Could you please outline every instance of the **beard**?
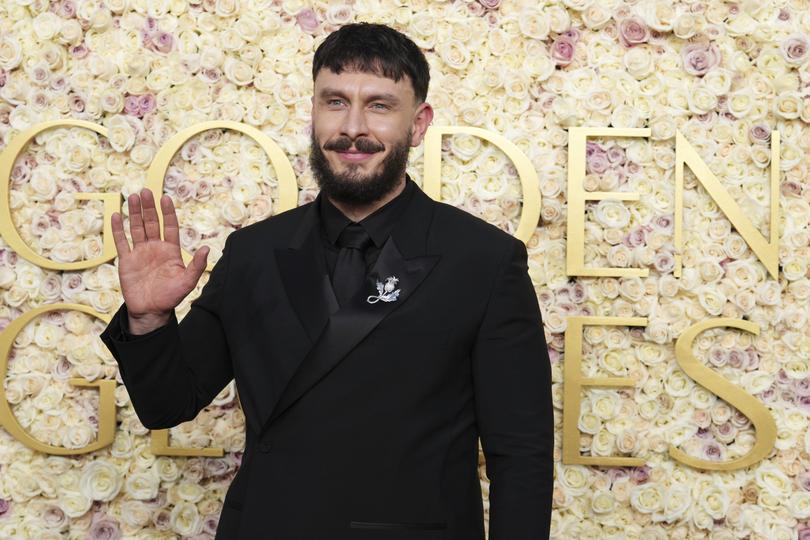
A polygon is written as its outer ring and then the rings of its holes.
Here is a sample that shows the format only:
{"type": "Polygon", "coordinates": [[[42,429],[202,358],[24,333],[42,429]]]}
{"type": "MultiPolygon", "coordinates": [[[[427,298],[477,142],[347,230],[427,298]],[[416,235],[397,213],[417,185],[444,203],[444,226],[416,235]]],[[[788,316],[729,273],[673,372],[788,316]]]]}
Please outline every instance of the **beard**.
{"type": "MultiPolygon", "coordinates": [[[[351,205],[366,205],[380,200],[397,186],[406,168],[412,133],[410,129],[406,136],[392,147],[390,152],[380,164],[381,168],[378,173],[372,172],[365,174],[360,173],[361,164],[348,164],[346,172],[338,173],[332,168],[322,150],[319,142],[313,132],[311,136],[311,148],[309,160],[314,177],[323,194],[336,201],[351,205]]],[[[361,137],[353,141],[344,135],[324,145],[325,150],[345,151],[354,146],[358,151],[372,153],[384,150],[384,146],[361,137]]]]}

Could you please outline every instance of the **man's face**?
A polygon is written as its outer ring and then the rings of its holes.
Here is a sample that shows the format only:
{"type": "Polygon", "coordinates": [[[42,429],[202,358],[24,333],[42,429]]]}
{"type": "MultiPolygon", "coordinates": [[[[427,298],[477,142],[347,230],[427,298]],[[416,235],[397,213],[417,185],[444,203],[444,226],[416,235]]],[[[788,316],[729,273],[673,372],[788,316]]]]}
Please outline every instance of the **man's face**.
{"type": "Polygon", "coordinates": [[[432,110],[428,104],[417,102],[410,80],[407,76],[397,81],[366,72],[346,71],[337,74],[328,69],[318,71],[314,84],[312,119],[312,143],[310,163],[321,190],[333,199],[350,204],[366,204],[379,200],[396,187],[404,175],[409,148],[420,144],[432,116],[432,110]]]}

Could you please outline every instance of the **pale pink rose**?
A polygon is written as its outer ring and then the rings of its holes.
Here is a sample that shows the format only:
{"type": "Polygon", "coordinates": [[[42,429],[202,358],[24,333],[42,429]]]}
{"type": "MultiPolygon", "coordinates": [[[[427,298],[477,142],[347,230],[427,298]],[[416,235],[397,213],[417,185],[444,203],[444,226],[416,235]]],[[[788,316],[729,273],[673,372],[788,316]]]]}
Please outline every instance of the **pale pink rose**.
{"type": "Polygon", "coordinates": [[[65,380],[69,377],[72,368],[72,364],[65,357],[61,357],[55,364],[54,362],[51,372],[52,376],[58,380],[65,380]]]}
{"type": "Polygon", "coordinates": [[[640,247],[645,246],[647,240],[646,236],[648,231],[644,226],[639,225],[632,228],[622,240],[622,243],[629,248],[640,247]]]}
{"type": "Polygon", "coordinates": [[[595,174],[602,174],[608,169],[610,165],[607,154],[600,146],[594,143],[588,142],[586,148],[586,166],[588,173],[595,174]]]}
{"type": "Polygon", "coordinates": [[[89,50],[83,42],[75,46],[70,47],[69,50],[70,54],[75,58],[80,59],[85,58],[89,52],[89,50]]]}
{"type": "Polygon", "coordinates": [[[186,201],[194,198],[196,194],[196,188],[194,184],[188,181],[183,181],[178,184],[176,189],[175,194],[180,201],[186,201]]]}
{"type": "Polygon", "coordinates": [[[83,112],[85,108],[85,101],[83,97],[77,94],[69,94],[68,101],[69,107],[72,111],[77,112],[83,112]]]}
{"type": "Polygon", "coordinates": [[[739,369],[744,368],[748,361],[748,357],[745,352],[737,348],[733,348],[729,350],[728,359],[728,365],[735,369],[739,369]]]}
{"type": "Polygon", "coordinates": [[[466,4],[468,10],[472,15],[477,16],[483,16],[490,13],[479,3],[475,2],[471,2],[466,4]]]}
{"type": "Polygon", "coordinates": [[[616,145],[612,145],[606,150],[607,154],[608,161],[613,164],[622,165],[626,161],[626,157],[625,150],[621,147],[616,145]]]}
{"type": "Polygon", "coordinates": [[[653,262],[653,266],[658,272],[663,274],[670,273],[674,270],[675,264],[675,260],[671,253],[664,251],[656,253],[653,262]]]}
{"type": "Polygon", "coordinates": [[[571,39],[578,43],[581,36],[581,33],[579,29],[574,27],[571,27],[560,35],[571,39]]]}
{"type": "Polygon", "coordinates": [[[729,355],[726,350],[719,347],[711,349],[709,356],[709,363],[716,367],[721,367],[727,364],[729,355]]]}
{"type": "Polygon", "coordinates": [[[199,180],[196,184],[196,199],[203,202],[207,201],[213,193],[213,187],[211,183],[203,179],[204,180],[199,180]]]}
{"type": "Polygon", "coordinates": [[[75,3],[71,0],[64,0],[53,6],[54,12],[61,17],[67,19],[72,18],[76,16],[76,8],[75,3]]]}
{"type": "Polygon", "coordinates": [[[47,81],[50,75],[50,70],[46,66],[42,65],[38,65],[32,69],[30,74],[32,82],[33,82],[39,85],[44,85],[47,81]]]}
{"type": "Polygon", "coordinates": [[[779,12],[777,18],[781,21],[789,21],[791,17],[789,12],[784,8],[781,8],[779,12]]]}
{"type": "Polygon", "coordinates": [[[92,524],[88,532],[88,538],[91,540],[119,540],[121,537],[121,532],[117,522],[108,517],[103,517],[92,524]]]}
{"type": "Polygon", "coordinates": [[[720,64],[721,56],[719,48],[713,43],[695,43],[684,46],[681,54],[685,71],[690,74],[697,76],[702,76],[712,69],[720,64]]]}
{"type": "Polygon", "coordinates": [[[169,530],[171,525],[171,514],[167,509],[161,508],[160,509],[158,504],[158,508],[152,517],[153,522],[155,526],[158,530],[169,530]]]}
{"type": "Polygon", "coordinates": [[[129,94],[125,97],[124,102],[124,114],[135,116],[140,116],[140,99],[138,95],[129,94]]]}
{"type": "Polygon", "coordinates": [[[630,17],[619,22],[619,41],[626,47],[632,47],[639,44],[647,42],[650,38],[650,31],[644,21],[637,17],[630,17]]]}
{"type": "Polygon", "coordinates": [[[304,8],[296,16],[296,21],[302,30],[309,33],[313,33],[318,29],[319,22],[315,13],[311,8],[304,8]]]}
{"type": "Polygon", "coordinates": [[[7,514],[10,509],[10,501],[4,500],[5,499],[0,499],[0,517],[5,516],[3,515],[7,514]]]}
{"type": "Polygon", "coordinates": [[[220,80],[222,76],[222,72],[217,68],[212,68],[210,69],[204,69],[200,71],[197,75],[199,79],[208,84],[215,84],[220,80]]]}
{"type": "Polygon", "coordinates": [[[810,44],[805,36],[801,35],[793,35],[782,41],[780,47],[785,60],[790,63],[798,65],[804,62],[808,57],[808,50],[810,50],[810,44]]]}
{"type": "Polygon", "coordinates": [[[634,483],[638,485],[646,483],[649,481],[650,472],[650,468],[645,465],[640,467],[632,467],[629,472],[630,480],[634,483]]]}
{"type": "Polygon", "coordinates": [[[5,70],[0,69],[0,87],[1,87],[5,86],[7,79],[7,74],[5,70]]]}
{"type": "Polygon", "coordinates": [[[551,56],[557,65],[566,66],[570,64],[572,60],[575,51],[576,41],[564,35],[560,35],[553,41],[551,49],[551,56]]]}
{"type": "Polygon", "coordinates": [[[218,526],[219,518],[218,516],[205,516],[203,519],[203,533],[206,533],[210,535],[215,535],[218,526]]]}
{"type": "Polygon", "coordinates": [[[804,491],[810,491],[810,471],[805,471],[798,474],[796,478],[796,482],[799,487],[804,491]]]}
{"type": "Polygon", "coordinates": [[[484,8],[489,9],[496,9],[500,6],[501,2],[501,0],[478,0],[479,2],[484,8]]]}
{"type": "Polygon", "coordinates": [[[150,40],[150,49],[163,54],[167,54],[172,51],[174,40],[172,34],[163,31],[159,31],[151,35],[150,40]]]}
{"type": "Polygon", "coordinates": [[[786,180],[781,183],[781,193],[786,196],[801,197],[803,190],[802,184],[790,180],[786,180]]]}
{"type": "Polygon", "coordinates": [[[706,459],[715,461],[718,460],[722,460],[724,452],[720,444],[713,440],[706,442],[703,448],[703,454],[706,459]]]}
{"type": "Polygon", "coordinates": [[[31,176],[32,172],[30,168],[23,163],[16,163],[13,167],[11,173],[10,178],[12,185],[19,186],[27,183],[31,176]]]}
{"type": "Polygon", "coordinates": [[[156,108],[156,100],[155,96],[151,93],[147,93],[141,95],[138,100],[138,106],[140,115],[142,116],[151,112],[156,108]]]}
{"type": "Polygon", "coordinates": [[[769,125],[765,123],[758,123],[753,125],[752,125],[749,131],[749,135],[751,139],[751,141],[755,143],[768,144],[770,143],[771,133],[771,129],[769,125]]]}
{"type": "Polygon", "coordinates": [[[671,228],[673,224],[673,216],[668,214],[664,215],[658,216],[652,220],[653,225],[657,228],[661,230],[667,230],[671,228]]]}
{"type": "Polygon", "coordinates": [[[150,35],[158,30],[158,20],[150,16],[146,20],[144,24],[144,31],[150,35]]]}
{"type": "Polygon", "coordinates": [[[63,75],[56,75],[51,77],[50,82],[50,88],[56,92],[60,92],[66,89],[68,84],[68,79],[63,75]]]}
{"type": "Polygon", "coordinates": [[[800,397],[810,397],[810,379],[805,377],[804,379],[794,380],[791,385],[793,392],[800,397]]]}

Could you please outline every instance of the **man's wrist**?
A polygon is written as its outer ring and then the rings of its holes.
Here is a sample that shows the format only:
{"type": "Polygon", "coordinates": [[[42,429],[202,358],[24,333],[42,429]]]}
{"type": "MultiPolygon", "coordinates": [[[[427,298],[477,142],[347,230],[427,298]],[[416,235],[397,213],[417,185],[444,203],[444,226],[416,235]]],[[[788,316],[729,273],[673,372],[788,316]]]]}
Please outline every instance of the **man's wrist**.
{"type": "Polygon", "coordinates": [[[153,314],[134,315],[128,312],[128,333],[134,336],[146,334],[166,325],[169,321],[171,317],[172,311],[163,313],[153,314]]]}

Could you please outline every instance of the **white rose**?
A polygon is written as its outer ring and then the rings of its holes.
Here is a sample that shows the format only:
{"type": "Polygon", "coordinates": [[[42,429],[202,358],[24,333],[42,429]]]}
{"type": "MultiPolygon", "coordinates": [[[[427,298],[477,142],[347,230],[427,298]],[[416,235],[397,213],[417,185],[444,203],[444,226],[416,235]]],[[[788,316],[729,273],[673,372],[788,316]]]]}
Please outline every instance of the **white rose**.
{"type": "Polygon", "coordinates": [[[173,531],[184,536],[189,536],[199,534],[202,529],[202,519],[197,509],[196,505],[186,502],[180,502],[175,505],[171,512],[170,525],[173,531]]]}
{"type": "Polygon", "coordinates": [[[701,509],[714,519],[718,520],[723,518],[727,512],[730,500],[728,494],[718,485],[712,485],[701,491],[696,499],[701,509]]]}
{"type": "Polygon", "coordinates": [[[41,41],[49,41],[57,35],[61,26],[62,19],[54,13],[49,11],[45,11],[37,15],[32,22],[32,28],[37,37],[41,41]]]}
{"type": "Polygon", "coordinates": [[[254,72],[252,67],[246,63],[229,57],[225,60],[224,71],[226,78],[238,86],[244,86],[251,83],[254,76],[254,72]]]}
{"type": "Polygon", "coordinates": [[[651,483],[647,483],[638,486],[633,489],[631,493],[630,500],[631,505],[636,511],[646,514],[650,514],[662,510],[665,495],[662,487],[651,483]]]}
{"type": "Polygon", "coordinates": [[[135,144],[135,131],[132,126],[123,115],[118,115],[110,118],[107,123],[108,135],[108,139],[113,149],[118,152],[126,152],[135,144]]]}
{"type": "Polygon", "coordinates": [[[106,461],[99,459],[87,463],[83,470],[80,482],[80,489],[82,494],[94,500],[103,501],[109,501],[115,498],[122,486],[122,479],[121,475],[114,465],[106,461]]]}
{"type": "Polygon", "coordinates": [[[92,498],[86,496],[80,493],[72,492],[61,492],[57,498],[57,503],[62,510],[69,518],[78,518],[84,515],[91,507],[93,502],[92,498]]]}
{"type": "Polygon", "coordinates": [[[19,66],[22,60],[22,47],[18,41],[7,35],[0,38],[0,68],[1,68],[9,72],[19,66]]]}
{"type": "Polygon", "coordinates": [[[143,527],[150,523],[152,512],[152,508],[145,503],[137,500],[124,500],[120,506],[120,514],[122,523],[135,529],[143,527]]]}
{"type": "Polygon", "coordinates": [[[151,499],[157,496],[160,483],[160,479],[156,473],[150,469],[146,471],[137,471],[128,473],[124,486],[125,492],[133,498],[140,500],[146,500],[151,499]]]}
{"type": "Polygon", "coordinates": [[[625,54],[623,59],[623,63],[628,73],[638,80],[640,80],[651,74],[654,68],[652,56],[648,48],[643,45],[639,45],[628,50],[625,54]]]}

